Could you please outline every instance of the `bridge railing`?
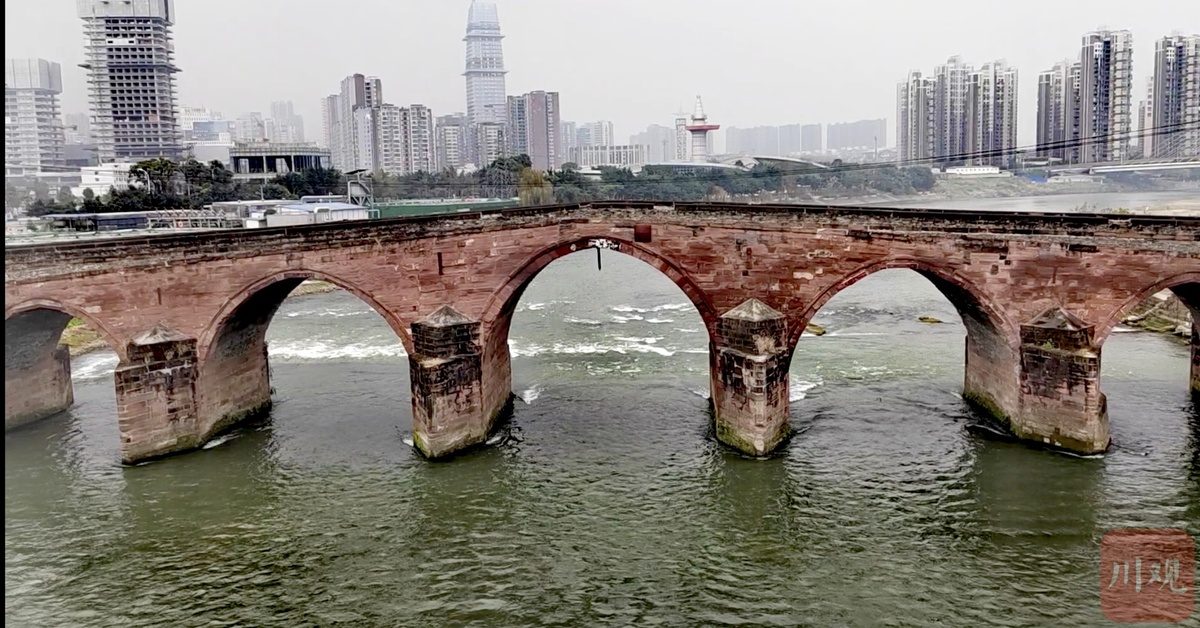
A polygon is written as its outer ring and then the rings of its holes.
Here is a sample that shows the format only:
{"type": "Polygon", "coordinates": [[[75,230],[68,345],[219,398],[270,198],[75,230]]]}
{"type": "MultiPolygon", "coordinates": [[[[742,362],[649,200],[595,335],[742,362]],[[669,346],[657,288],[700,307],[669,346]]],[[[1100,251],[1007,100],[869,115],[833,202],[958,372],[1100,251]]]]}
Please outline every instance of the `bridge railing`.
{"type": "MultiPolygon", "coordinates": [[[[600,201],[578,204],[563,204],[478,210],[470,212],[272,227],[87,239],[69,242],[6,244],[5,256],[8,260],[22,252],[52,249],[77,252],[128,249],[141,246],[166,247],[211,243],[223,245],[291,237],[320,237],[329,232],[361,232],[364,237],[384,231],[395,237],[394,229],[405,229],[405,238],[420,238],[473,223],[487,227],[522,218],[544,218],[587,222],[588,215],[571,215],[591,211],[629,211],[680,216],[690,214],[714,218],[740,214],[748,218],[755,216],[826,218],[844,225],[856,217],[872,222],[896,220],[927,220],[941,223],[935,228],[946,231],[1061,235],[1072,230],[1114,227],[1127,231],[1187,228],[1195,230],[1200,241],[1200,217],[1061,212],[1021,212],[799,204],[706,203],[663,201],[600,201]]],[[[886,230],[886,225],[874,224],[871,228],[886,230]]],[[[620,216],[624,221],[637,216],[620,216]]]]}

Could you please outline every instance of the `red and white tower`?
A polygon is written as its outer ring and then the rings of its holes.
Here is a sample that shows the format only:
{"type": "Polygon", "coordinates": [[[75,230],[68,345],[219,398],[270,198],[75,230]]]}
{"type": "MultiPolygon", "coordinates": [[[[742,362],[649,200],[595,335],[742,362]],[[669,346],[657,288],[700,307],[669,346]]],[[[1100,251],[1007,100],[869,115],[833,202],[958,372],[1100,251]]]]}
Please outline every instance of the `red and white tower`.
{"type": "Polygon", "coordinates": [[[691,157],[693,163],[706,163],[708,154],[708,132],[718,130],[720,125],[709,124],[703,108],[701,97],[697,94],[695,108],[691,118],[691,124],[684,128],[691,134],[691,157]]]}

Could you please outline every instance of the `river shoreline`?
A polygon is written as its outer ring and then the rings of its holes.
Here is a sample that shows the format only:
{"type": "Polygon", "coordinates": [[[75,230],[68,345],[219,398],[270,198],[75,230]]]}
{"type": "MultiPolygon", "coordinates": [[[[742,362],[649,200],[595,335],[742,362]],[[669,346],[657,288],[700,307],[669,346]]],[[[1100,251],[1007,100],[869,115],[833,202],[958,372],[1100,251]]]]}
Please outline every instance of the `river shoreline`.
{"type": "Polygon", "coordinates": [[[1183,184],[1148,190],[1110,183],[1076,183],[1054,184],[1038,183],[1016,178],[942,180],[929,192],[899,195],[880,193],[858,195],[850,194],[824,196],[815,194],[809,199],[799,199],[792,202],[805,202],[865,206],[882,205],[916,207],[930,206],[947,208],[958,202],[969,204],[990,200],[1000,201],[1026,198],[1033,199],[1075,196],[1122,197],[1142,196],[1151,197],[1160,193],[1162,198],[1149,198],[1149,202],[1135,204],[1121,201],[1082,203],[1066,211],[1133,214],[1200,215],[1200,186],[1183,184]]]}
{"type": "Polygon", "coordinates": [[[307,280],[291,292],[287,298],[292,298],[319,294],[323,294],[340,290],[341,288],[329,282],[318,280],[307,280]]]}
{"type": "Polygon", "coordinates": [[[1181,300],[1172,292],[1166,290],[1149,298],[1122,319],[1122,324],[1135,329],[1172,336],[1186,343],[1190,341],[1192,323],[1189,312],[1181,300]]]}

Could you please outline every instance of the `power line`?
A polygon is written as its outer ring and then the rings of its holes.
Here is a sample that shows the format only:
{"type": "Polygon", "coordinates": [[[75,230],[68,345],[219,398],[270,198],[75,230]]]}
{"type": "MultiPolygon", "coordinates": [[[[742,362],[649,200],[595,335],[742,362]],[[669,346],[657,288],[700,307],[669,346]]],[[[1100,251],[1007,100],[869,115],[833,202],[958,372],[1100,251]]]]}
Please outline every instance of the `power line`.
{"type": "Polygon", "coordinates": [[[1125,140],[1148,136],[1173,135],[1191,129],[1200,129],[1200,123],[1175,123],[1121,133],[1107,134],[1075,139],[1020,146],[1009,149],[970,152],[951,155],[887,162],[891,165],[906,165],[998,157],[1012,156],[1022,152],[1077,148],[1114,140],[1125,140]]]}

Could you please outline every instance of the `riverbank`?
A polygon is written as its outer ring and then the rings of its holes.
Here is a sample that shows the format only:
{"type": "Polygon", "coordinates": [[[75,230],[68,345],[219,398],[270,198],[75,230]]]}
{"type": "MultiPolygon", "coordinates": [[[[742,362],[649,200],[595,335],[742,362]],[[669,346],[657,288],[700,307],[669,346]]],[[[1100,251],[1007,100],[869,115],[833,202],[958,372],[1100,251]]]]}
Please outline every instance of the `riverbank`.
{"type": "Polygon", "coordinates": [[[71,357],[75,357],[106,348],[107,342],[100,333],[89,326],[79,319],[72,319],[68,324],[62,335],[60,343],[68,347],[71,357]]]}
{"type": "MultiPolygon", "coordinates": [[[[846,189],[839,194],[815,195],[795,202],[811,202],[838,205],[879,205],[907,207],[968,207],[992,199],[1001,201],[996,207],[1009,205],[1021,199],[1047,199],[1062,198],[1064,208],[1056,211],[1103,212],[1138,214],[1145,213],[1176,215],[1200,215],[1200,185],[1185,183],[1162,184],[1150,189],[1109,182],[1040,183],[1017,177],[986,179],[940,179],[932,191],[914,194],[898,195],[878,193],[858,194],[846,189]],[[1071,202],[1066,198],[1074,196],[1089,200],[1080,202],[1071,202]]],[[[1037,203],[1046,206],[1059,203],[1037,203]]]]}
{"type": "Polygon", "coordinates": [[[319,294],[323,294],[340,290],[341,288],[329,282],[317,280],[307,280],[291,292],[288,297],[289,298],[319,294]]]}
{"type": "Polygon", "coordinates": [[[1190,312],[1180,299],[1172,291],[1164,290],[1142,303],[1129,315],[1122,319],[1122,324],[1138,329],[1177,337],[1183,339],[1190,339],[1192,322],[1190,312]]]}

